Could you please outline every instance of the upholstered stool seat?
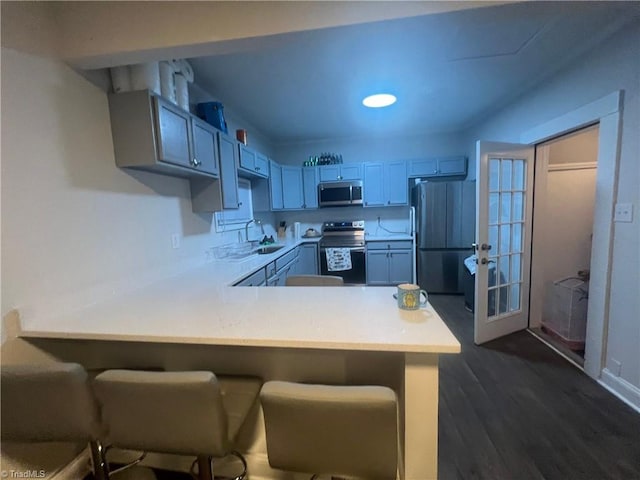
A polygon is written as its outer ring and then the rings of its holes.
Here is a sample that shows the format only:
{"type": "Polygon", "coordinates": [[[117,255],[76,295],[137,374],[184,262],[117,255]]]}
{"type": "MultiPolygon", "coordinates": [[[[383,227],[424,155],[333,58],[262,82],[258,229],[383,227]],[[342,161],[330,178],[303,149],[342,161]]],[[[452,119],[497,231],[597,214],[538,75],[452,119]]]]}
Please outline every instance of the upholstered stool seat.
{"type": "Polygon", "coordinates": [[[236,478],[244,478],[246,465],[241,455],[234,451],[236,438],[250,410],[254,404],[261,386],[261,380],[253,377],[217,377],[213,373],[204,371],[180,372],[159,372],[124,370],[108,370],[97,376],[94,382],[95,392],[102,406],[103,420],[107,426],[109,443],[118,448],[173,454],[196,456],[200,478],[212,478],[211,457],[224,457],[230,454],[237,455],[243,463],[245,471],[236,478]]]}
{"type": "Polygon", "coordinates": [[[104,479],[98,447],[98,441],[102,432],[97,404],[87,380],[87,373],[81,365],[73,363],[55,363],[42,365],[5,365],[1,366],[2,452],[2,468],[6,471],[43,471],[49,478],[78,480],[91,472],[89,460],[92,454],[96,478],[104,479]],[[88,448],[89,443],[95,448],[88,448]]]}
{"type": "Polygon", "coordinates": [[[373,480],[395,480],[397,475],[398,455],[398,407],[396,394],[389,388],[377,386],[339,386],[313,385],[276,381],[264,383],[260,396],[265,422],[268,458],[269,464],[274,468],[301,473],[352,476],[373,480]]]}

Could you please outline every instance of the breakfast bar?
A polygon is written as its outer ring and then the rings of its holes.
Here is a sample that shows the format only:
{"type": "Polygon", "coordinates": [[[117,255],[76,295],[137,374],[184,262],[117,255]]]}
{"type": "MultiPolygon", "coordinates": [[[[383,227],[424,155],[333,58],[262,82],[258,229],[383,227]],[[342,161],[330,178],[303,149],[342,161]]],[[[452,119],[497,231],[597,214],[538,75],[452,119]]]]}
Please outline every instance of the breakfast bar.
{"type": "MultiPolygon", "coordinates": [[[[273,379],[336,384],[379,384],[389,386],[397,392],[400,404],[400,425],[402,452],[400,477],[407,480],[437,479],[438,399],[438,357],[442,354],[456,354],[461,346],[432,306],[413,311],[399,310],[393,295],[397,289],[390,287],[231,287],[224,281],[218,264],[207,264],[192,271],[160,281],[120,296],[53,318],[23,316],[18,336],[60,360],[81,362],[87,368],[163,368],[169,370],[210,369],[216,373],[260,375],[265,381],[273,379]]],[[[268,478],[266,451],[258,428],[248,435],[246,449],[251,471],[259,478],[268,478]]]]}

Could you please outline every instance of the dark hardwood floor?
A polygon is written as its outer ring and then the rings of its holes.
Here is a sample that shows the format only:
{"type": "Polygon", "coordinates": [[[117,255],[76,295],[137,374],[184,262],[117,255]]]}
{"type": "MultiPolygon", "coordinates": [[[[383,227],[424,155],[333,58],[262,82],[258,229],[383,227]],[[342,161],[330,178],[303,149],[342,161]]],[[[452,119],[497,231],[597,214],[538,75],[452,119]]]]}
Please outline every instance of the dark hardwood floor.
{"type": "Polygon", "coordinates": [[[527,332],[519,332],[480,346],[473,344],[473,315],[465,310],[461,296],[430,295],[430,301],[462,344],[462,353],[458,355],[442,355],[440,361],[439,479],[538,480],[640,480],[640,415],[527,332]]]}

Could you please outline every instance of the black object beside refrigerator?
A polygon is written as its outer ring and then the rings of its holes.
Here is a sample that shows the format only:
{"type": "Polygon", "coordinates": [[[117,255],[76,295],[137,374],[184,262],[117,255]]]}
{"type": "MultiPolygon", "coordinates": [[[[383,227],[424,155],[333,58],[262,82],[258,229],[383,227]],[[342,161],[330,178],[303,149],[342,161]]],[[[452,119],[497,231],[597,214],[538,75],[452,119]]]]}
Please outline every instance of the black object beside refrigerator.
{"type": "Polygon", "coordinates": [[[471,245],[475,237],[475,209],[476,185],[474,181],[419,181],[412,189],[412,203],[416,211],[416,255],[418,284],[429,293],[463,294],[464,290],[464,259],[473,253],[471,245]]]}

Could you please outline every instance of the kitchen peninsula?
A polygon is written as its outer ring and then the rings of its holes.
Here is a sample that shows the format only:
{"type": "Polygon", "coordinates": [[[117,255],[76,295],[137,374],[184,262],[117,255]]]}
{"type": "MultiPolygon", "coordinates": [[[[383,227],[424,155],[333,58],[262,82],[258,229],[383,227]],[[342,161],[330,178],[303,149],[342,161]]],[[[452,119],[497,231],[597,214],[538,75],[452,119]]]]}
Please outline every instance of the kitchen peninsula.
{"type": "MultiPolygon", "coordinates": [[[[394,287],[307,287],[275,288],[230,286],[253,268],[270,261],[270,254],[244,262],[210,262],[186,273],[159,281],[127,294],[53,318],[22,318],[19,336],[60,360],[80,362],[88,368],[126,367],[178,369],[209,369],[217,373],[260,375],[265,381],[275,379],[342,384],[380,384],[392,387],[398,394],[401,407],[401,431],[404,457],[401,478],[409,480],[437,479],[438,397],[438,355],[460,352],[460,345],[432,306],[416,311],[399,310],[393,297],[394,287]]],[[[248,462],[258,478],[267,478],[265,444],[255,435],[246,445],[248,462]]],[[[292,242],[282,250],[294,248],[299,242],[292,242]]],[[[256,432],[262,428],[256,420],[256,432]]]]}

